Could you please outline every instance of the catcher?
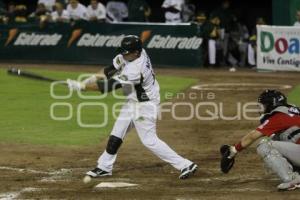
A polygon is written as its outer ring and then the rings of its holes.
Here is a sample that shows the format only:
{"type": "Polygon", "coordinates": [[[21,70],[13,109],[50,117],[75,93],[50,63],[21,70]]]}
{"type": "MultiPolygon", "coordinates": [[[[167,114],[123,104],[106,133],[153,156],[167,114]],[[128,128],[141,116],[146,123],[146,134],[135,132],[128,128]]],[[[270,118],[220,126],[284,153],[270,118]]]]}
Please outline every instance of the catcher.
{"type": "Polygon", "coordinates": [[[262,158],[267,167],[271,169],[278,177],[283,182],[276,187],[280,190],[292,190],[300,188],[300,177],[297,168],[299,169],[300,165],[300,109],[287,103],[287,98],[281,92],[274,90],[266,90],[259,96],[258,101],[264,107],[264,112],[261,118],[261,125],[257,128],[242,138],[235,146],[223,145],[220,150],[222,156],[221,163],[221,171],[227,174],[234,164],[234,159],[237,154],[257,140],[264,137],[259,143],[257,147],[257,152],[262,158]]]}

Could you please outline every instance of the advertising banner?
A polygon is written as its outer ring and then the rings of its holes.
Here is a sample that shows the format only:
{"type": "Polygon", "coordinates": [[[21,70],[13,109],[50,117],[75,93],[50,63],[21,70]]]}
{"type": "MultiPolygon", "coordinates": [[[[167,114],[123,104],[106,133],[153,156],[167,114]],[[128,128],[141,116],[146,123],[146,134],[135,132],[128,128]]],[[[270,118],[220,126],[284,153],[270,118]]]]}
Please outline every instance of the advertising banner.
{"type": "Polygon", "coordinates": [[[54,63],[98,64],[101,65],[111,64],[113,58],[116,54],[122,40],[125,35],[132,34],[140,36],[143,42],[143,46],[146,50],[152,59],[153,64],[159,65],[176,66],[188,66],[193,67],[202,65],[201,49],[202,39],[197,36],[197,28],[191,25],[140,24],[123,23],[119,24],[93,23],[82,23],[75,26],[67,24],[49,24],[45,27],[41,28],[37,25],[20,25],[0,26],[0,60],[5,61],[20,61],[54,63]]]}
{"type": "Polygon", "coordinates": [[[260,70],[285,71],[300,71],[300,28],[294,27],[272,26],[257,26],[257,33],[258,36],[257,41],[257,68],[260,70]]]}

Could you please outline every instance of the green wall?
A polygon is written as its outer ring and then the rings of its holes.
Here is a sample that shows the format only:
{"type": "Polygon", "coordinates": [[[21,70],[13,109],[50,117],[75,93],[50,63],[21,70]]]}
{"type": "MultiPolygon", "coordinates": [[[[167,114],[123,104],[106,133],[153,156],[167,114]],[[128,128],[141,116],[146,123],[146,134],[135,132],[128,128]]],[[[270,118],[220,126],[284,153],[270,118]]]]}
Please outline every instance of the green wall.
{"type": "Polygon", "coordinates": [[[297,10],[300,9],[300,0],[273,0],[272,4],[273,14],[273,25],[293,25],[296,19],[295,17],[296,13],[297,10]]]}

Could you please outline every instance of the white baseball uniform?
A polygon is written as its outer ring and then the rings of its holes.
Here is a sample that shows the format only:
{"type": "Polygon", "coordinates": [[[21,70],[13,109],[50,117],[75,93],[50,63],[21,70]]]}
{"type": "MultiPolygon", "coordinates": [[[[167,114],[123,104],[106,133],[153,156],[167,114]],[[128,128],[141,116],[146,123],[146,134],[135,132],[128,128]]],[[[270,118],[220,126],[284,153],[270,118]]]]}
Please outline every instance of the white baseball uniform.
{"type": "MultiPolygon", "coordinates": [[[[139,58],[131,62],[127,62],[124,60],[125,64],[123,67],[115,66],[120,72],[113,78],[122,84],[122,88],[126,90],[126,88],[132,86],[132,90],[128,92],[127,89],[127,99],[121,110],[112,130],[111,134],[119,138],[123,139],[128,131],[133,127],[136,128],[139,138],[146,147],[161,159],[169,163],[178,170],[182,170],[192,164],[192,162],[180,156],[166,144],[166,143],[159,139],[156,133],[156,124],[159,108],[160,98],[159,89],[159,85],[155,78],[150,59],[145,51],[143,49],[139,58]]],[[[113,170],[113,165],[116,160],[117,155],[112,155],[104,151],[98,160],[98,168],[110,172],[113,170]]],[[[114,60],[122,55],[118,55],[114,60]]]]}
{"type": "Polygon", "coordinates": [[[52,11],[53,10],[53,6],[55,5],[56,0],[38,0],[38,4],[44,4],[47,10],[52,11]]]}
{"type": "Polygon", "coordinates": [[[79,20],[79,19],[83,20],[87,20],[87,8],[83,5],[79,3],[78,4],[77,6],[74,10],[70,4],[67,6],[67,10],[69,13],[71,19],[75,20],[79,20]]]}
{"type": "Polygon", "coordinates": [[[162,5],[162,8],[174,7],[175,8],[181,12],[176,13],[168,12],[170,11],[165,12],[165,22],[170,23],[178,23],[182,22],[181,15],[181,13],[184,2],[183,0],[165,0],[162,5]]]}
{"type": "Polygon", "coordinates": [[[51,17],[53,22],[57,22],[58,20],[58,19],[62,18],[60,19],[69,20],[70,18],[70,16],[67,10],[63,10],[61,14],[59,13],[57,12],[59,11],[55,11],[51,13],[51,17]]]}
{"type": "Polygon", "coordinates": [[[93,9],[91,5],[88,6],[87,11],[87,15],[89,20],[91,19],[89,18],[95,17],[99,20],[104,19],[106,19],[106,10],[105,6],[101,3],[99,2],[96,9],[93,9]]]}

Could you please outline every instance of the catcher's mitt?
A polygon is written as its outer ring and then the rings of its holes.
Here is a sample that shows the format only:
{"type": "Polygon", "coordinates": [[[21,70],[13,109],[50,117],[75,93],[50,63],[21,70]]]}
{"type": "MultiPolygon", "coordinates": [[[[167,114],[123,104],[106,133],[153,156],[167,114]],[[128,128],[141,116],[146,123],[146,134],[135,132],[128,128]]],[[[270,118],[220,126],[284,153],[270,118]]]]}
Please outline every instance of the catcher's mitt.
{"type": "Polygon", "coordinates": [[[230,154],[230,146],[228,145],[222,145],[220,148],[221,158],[220,167],[222,172],[224,173],[228,173],[233,166],[235,161],[234,157],[232,158],[228,158],[228,157],[230,154]]]}

